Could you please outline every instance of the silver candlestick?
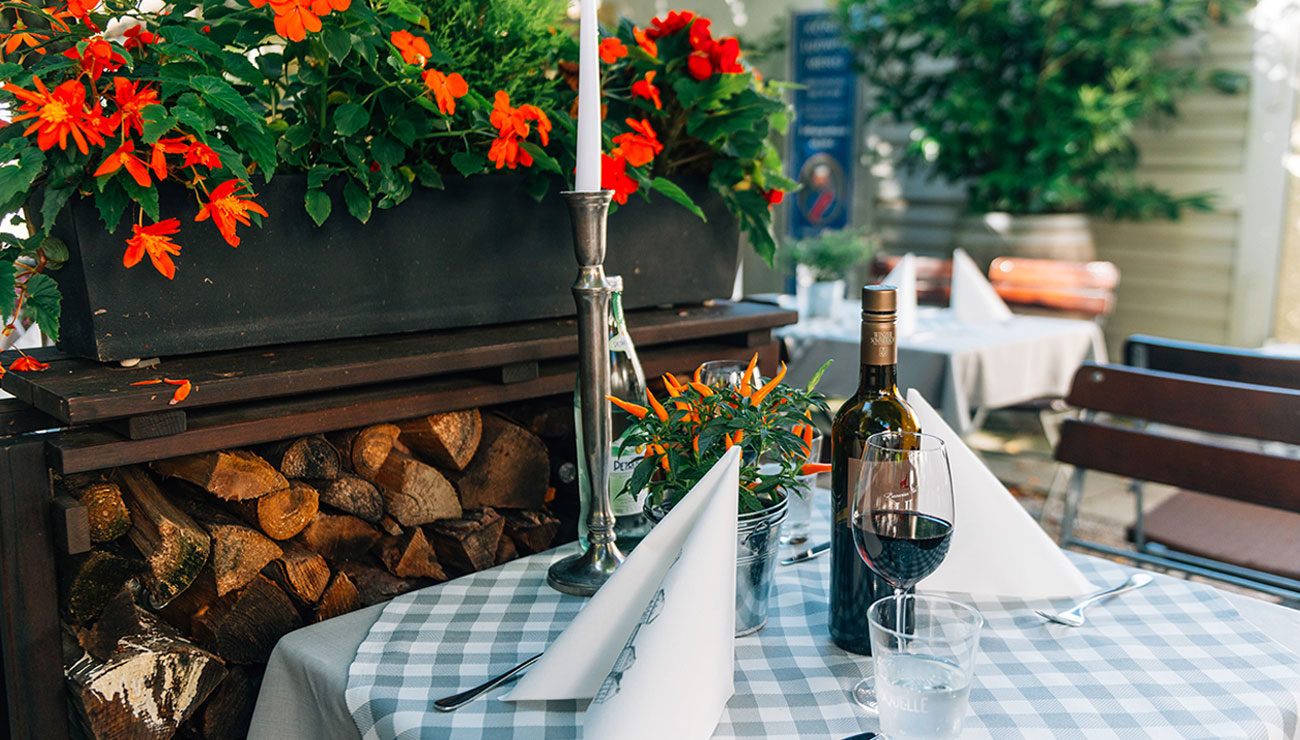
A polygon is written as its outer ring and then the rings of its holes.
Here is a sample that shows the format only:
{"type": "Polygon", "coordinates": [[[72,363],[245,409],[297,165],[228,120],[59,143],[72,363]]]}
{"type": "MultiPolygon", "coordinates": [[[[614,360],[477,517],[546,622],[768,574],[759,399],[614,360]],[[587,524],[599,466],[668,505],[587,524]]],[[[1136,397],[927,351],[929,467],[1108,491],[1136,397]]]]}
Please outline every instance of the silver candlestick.
{"type": "Polygon", "coordinates": [[[617,546],[609,486],[609,455],[611,440],[610,381],[608,351],[608,306],[610,291],[605,279],[603,264],[606,242],[606,218],[613,190],[588,192],[566,191],[562,193],[569,206],[579,273],[572,290],[577,305],[579,344],[579,391],[582,408],[583,455],[589,472],[591,503],[588,519],[588,545],[584,551],[555,563],[548,571],[548,584],[560,592],[582,596],[592,596],[625,559],[617,546]]]}

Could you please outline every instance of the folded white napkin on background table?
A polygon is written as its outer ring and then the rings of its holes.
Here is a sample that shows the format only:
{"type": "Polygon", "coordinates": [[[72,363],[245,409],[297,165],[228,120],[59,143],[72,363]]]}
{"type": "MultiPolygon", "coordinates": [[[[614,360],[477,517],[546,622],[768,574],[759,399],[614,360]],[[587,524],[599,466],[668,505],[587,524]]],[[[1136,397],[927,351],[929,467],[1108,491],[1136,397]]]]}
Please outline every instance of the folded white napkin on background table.
{"type": "Polygon", "coordinates": [[[921,431],[942,438],[947,448],[953,481],[955,505],[952,540],[948,554],[937,570],[918,585],[918,590],[960,592],[973,595],[1030,600],[1079,597],[1097,590],[1049,537],[961,438],[915,389],[910,389],[906,396],[919,422],[921,431]]]}
{"type": "Polygon", "coordinates": [[[997,293],[987,278],[969,255],[963,249],[954,249],[950,306],[952,312],[958,321],[965,324],[986,324],[1006,322],[1012,318],[1011,311],[997,293]]]}
{"type": "Polygon", "coordinates": [[[504,700],[523,701],[592,698],[583,721],[585,738],[620,738],[624,740],[707,739],[712,734],[733,691],[736,552],[740,446],[729,451],[674,509],[653,529],[504,700]]]}
{"type": "Polygon", "coordinates": [[[894,286],[897,290],[897,304],[896,335],[902,337],[915,333],[917,320],[917,295],[915,257],[913,253],[907,253],[900,260],[891,272],[881,280],[881,284],[894,286]]]}

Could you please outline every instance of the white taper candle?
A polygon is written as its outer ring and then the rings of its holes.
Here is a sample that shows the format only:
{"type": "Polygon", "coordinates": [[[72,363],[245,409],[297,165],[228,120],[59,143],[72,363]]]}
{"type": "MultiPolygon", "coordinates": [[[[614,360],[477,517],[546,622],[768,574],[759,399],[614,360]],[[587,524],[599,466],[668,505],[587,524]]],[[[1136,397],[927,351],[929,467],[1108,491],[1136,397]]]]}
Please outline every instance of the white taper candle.
{"type": "Polygon", "coordinates": [[[581,0],[580,36],[579,110],[578,114],[575,191],[600,191],[600,159],[602,144],[600,106],[600,74],[598,50],[598,37],[597,0],[581,0]]]}

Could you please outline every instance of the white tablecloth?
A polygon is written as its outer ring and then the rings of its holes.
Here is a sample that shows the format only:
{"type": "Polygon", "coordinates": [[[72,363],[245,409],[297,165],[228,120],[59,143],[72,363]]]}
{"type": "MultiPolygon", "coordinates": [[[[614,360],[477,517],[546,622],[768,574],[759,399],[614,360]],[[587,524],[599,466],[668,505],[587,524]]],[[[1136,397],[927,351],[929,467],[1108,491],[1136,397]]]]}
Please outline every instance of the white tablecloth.
{"type": "MultiPolygon", "coordinates": [[[[918,313],[917,332],[898,338],[899,387],[918,389],[961,434],[970,431],[976,410],[1010,406],[1043,397],[1064,396],[1074,373],[1083,361],[1106,362],[1106,349],[1100,326],[1088,321],[1032,316],[1016,316],[1005,324],[970,326],[958,323],[947,309],[923,308],[918,313]]],[[[774,332],[784,341],[790,358],[787,382],[804,385],[827,359],[834,359],[817,389],[832,398],[846,398],[854,393],[859,382],[860,304],[845,302],[833,318],[805,319],[774,332]]]]}

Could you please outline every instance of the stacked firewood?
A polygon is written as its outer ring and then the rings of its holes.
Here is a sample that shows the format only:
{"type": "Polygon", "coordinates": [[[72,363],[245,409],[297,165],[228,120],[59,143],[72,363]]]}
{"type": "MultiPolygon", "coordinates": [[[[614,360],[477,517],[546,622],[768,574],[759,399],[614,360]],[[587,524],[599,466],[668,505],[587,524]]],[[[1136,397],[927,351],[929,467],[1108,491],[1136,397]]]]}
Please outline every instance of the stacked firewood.
{"type": "Polygon", "coordinates": [[[63,480],[60,485],[88,509],[94,548],[68,560],[61,569],[67,675],[84,726],[94,738],[164,739],[177,734],[199,738],[243,737],[256,699],[262,668],[279,638],[293,629],[387,600],[405,592],[549,548],[561,524],[546,508],[551,470],[546,445],[532,432],[503,418],[473,410],[284,441],[248,450],[225,450],[174,458],[63,480]]]}

